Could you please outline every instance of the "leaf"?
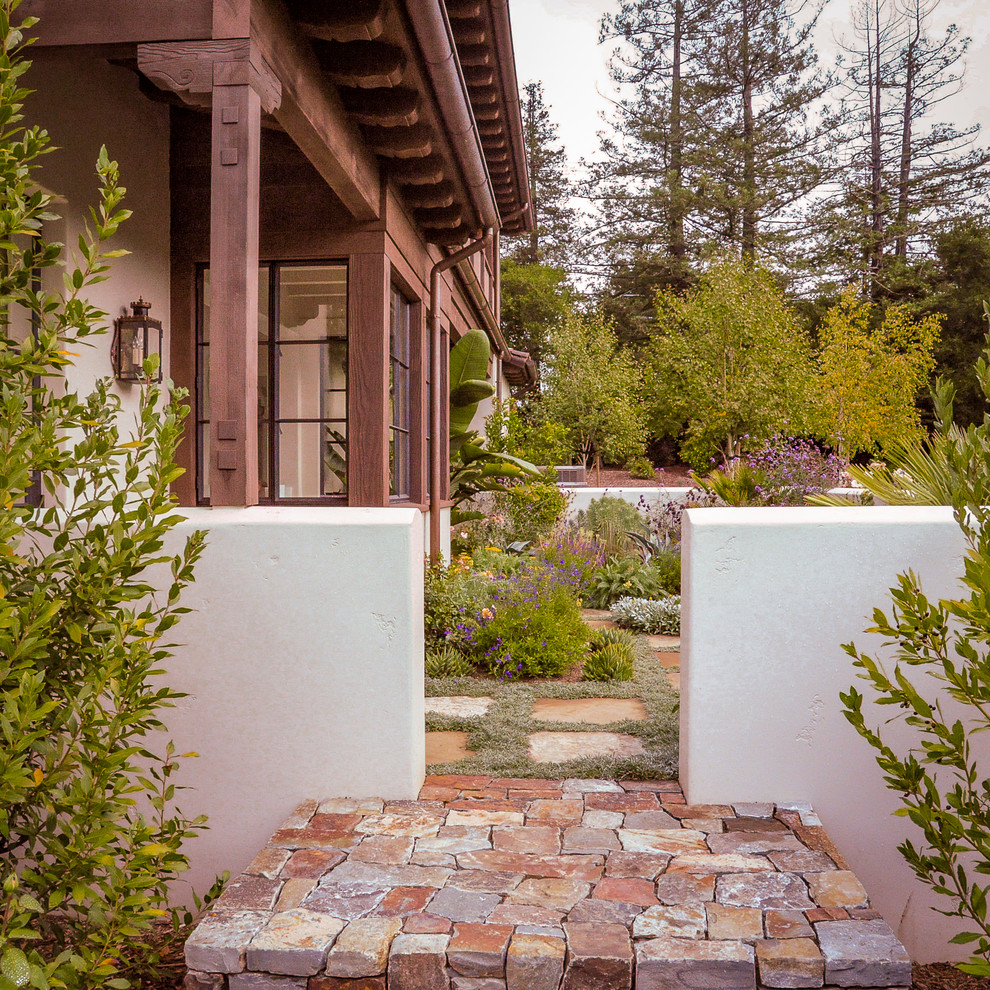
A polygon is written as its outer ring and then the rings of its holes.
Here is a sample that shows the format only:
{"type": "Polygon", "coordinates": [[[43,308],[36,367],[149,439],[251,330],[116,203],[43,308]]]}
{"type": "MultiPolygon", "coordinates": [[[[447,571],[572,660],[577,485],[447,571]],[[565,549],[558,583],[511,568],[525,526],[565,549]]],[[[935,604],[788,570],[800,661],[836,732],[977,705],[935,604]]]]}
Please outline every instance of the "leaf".
{"type": "Polygon", "coordinates": [[[8,947],[0,958],[0,972],[17,987],[26,986],[29,982],[31,974],[31,968],[25,955],[21,950],[14,947],[8,947]]]}

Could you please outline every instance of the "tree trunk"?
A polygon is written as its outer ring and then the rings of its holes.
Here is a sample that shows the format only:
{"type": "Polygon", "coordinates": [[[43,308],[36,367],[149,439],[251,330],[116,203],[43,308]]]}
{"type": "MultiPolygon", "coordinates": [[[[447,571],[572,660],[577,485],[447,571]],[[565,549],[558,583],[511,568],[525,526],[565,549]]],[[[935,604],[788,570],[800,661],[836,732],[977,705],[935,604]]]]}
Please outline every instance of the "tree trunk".
{"type": "Polygon", "coordinates": [[[750,265],[755,260],[757,233],[756,198],[756,177],[755,120],[753,106],[753,75],[750,63],[750,0],[742,0],[742,25],[741,60],[743,76],[743,192],[742,215],[742,255],[744,260],[750,265]]]}
{"type": "MultiPolygon", "coordinates": [[[[877,297],[879,271],[882,263],[884,227],[882,157],[881,50],[880,14],[881,0],[874,0],[875,32],[873,49],[868,48],[868,83],[870,98],[870,118],[871,140],[870,165],[871,179],[871,231],[867,275],[871,300],[877,297]]],[[[867,25],[867,40],[869,44],[869,25],[867,25]]]]}
{"type": "Polygon", "coordinates": [[[908,43],[905,66],[903,115],[897,214],[897,235],[895,245],[895,256],[907,260],[908,235],[907,229],[910,209],[910,177],[912,162],[912,125],[914,114],[914,87],[916,71],[916,49],[921,33],[921,16],[920,3],[916,0],[914,9],[915,21],[914,34],[908,43]]]}
{"type": "Polygon", "coordinates": [[[675,259],[683,259],[686,254],[684,228],[685,207],[683,189],[683,147],[684,133],[681,104],[682,91],[681,62],[681,50],[684,20],[684,0],[676,0],[674,11],[671,81],[670,127],[671,139],[670,164],[669,252],[675,259]]]}

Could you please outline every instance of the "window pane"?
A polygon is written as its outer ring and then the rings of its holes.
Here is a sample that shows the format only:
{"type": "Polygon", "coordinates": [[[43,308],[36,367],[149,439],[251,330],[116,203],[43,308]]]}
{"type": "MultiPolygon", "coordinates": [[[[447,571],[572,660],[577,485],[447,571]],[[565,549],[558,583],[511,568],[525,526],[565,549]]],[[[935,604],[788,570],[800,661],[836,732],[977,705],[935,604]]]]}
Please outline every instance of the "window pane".
{"type": "Polygon", "coordinates": [[[269,344],[259,342],[258,353],[258,452],[259,474],[259,497],[264,499],[271,498],[271,431],[272,399],[269,378],[269,344]]]}
{"type": "Polygon", "coordinates": [[[210,463],[211,441],[208,423],[199,426],[198,461],[199,497],[208,501],[211,492],[209,467],[210,463]]]}
{"type": "Polygon", "coordinates": [[[321,344],[295,344],[279,346],[279,420],[310,419],[320,419],[326,416],[324,397],[331,382],[331,372],[328,359],[328,348],[321,344]]]}
{"type": "Polygon", "coordinates": [[[346,493],[347,447],[347,422],[326,423],[324,438],[324,471],[323,488],[326,495],[346,493]]]}
{"type": "MultiPolygon", "coordinates": [[[[263,265],[259,267],[258,298],[258,439],[259,493],[261,498],[313,498],[346,492],[347,340],[347,265],[263,265]],[[273,305],[269,286],[277,288],[277,305],[273,305]],[[294,420],[311,420],[304,423],[285,422],[294,420]]],[[[210,402],[209,349],[211,302],[209,269],[201,270],[201,317],[198,332],[197,406],[200,498],[209,498],[210,402]]]]}
{"type": "Polygon", "coordinates": [[[322,495],[338,494],[346,490],[346,424],[300,423],[281,423],[279,430],[279,498],[316,498],[322,495]]]}
{"type": "Polygon", "coordinates": [[[390,304],[390,491],[392,495],[405,496],[409,494],[410,455],[409,430],[411,419],[410,396],[410,375],[409,366],[411,305],[396,288],[392,288],[390,304]]]}
{"type": "Polygon", "coordinates": [[[327,266],[284,266],[279,269],[280,292],[279,299],[280,340],[284,341],[293,340],[324,340],[331,337],[346,337],[346,267],[341,265],[327,266]]]}

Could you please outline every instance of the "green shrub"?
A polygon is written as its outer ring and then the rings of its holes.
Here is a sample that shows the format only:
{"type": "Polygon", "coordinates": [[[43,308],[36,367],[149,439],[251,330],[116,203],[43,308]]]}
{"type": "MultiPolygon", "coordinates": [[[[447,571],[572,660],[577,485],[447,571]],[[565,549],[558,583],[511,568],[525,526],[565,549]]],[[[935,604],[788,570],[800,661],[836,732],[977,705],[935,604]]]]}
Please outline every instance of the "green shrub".
{"type": "Polygon", "coordinates": [[[648,564],[657,574],[660,588],[669,595],[679,595],[681,590],[681,555],[679,549],[667,548],[653,554],[648,564]]]}
{"type": "Polygon", "coordinates": [[[650,479],[655,478],[656,473],[653,465],[647,457],[643,456],[638,456],[630,459],[626,465],[626,469],[633,478],[642,479],[650,479]]]}
{"type": "Polygon", "coordinates": [[[704,477],[692,476],[699,488],[714,495],[723,503],[730,506],[745,506],[759,503],[760,491],[766,482],[765,473],[752,467],[747,460],[735,458],[725,467],[713,469],[704,477]]]}
{"type": "Polygon", "coordinates": [[[566,513],[570,495],[551,481],[541,478],[514,484],[506,491],[495,494],[493,517],[501,517],[502,534],[501,546],[518,541],[538,542],[549,538],[566,513]]]}
{"type": "Polygon", "coordinates": [[[587,530],[602,538],[608,530],[622,532],[630,531],[646,535],[647,531],[646,522],[637,508],[625,500],[615,496],[604,495],[600,498],[591,500],[587,509],[579,512],[576,517],[576,525],[587,530]]]}
{"type": "Polygon", "coordinates": [[[526,677],[558,676],[583,658],[589,636],[588,628],[583,621],[574,588],[564,575],[543,563],[534,560],[517,574],[489,585],[491,592],[490,604],[478,606],[463,633],[464,647],[476,662],[504,680],[526,677]]]}
{"type": "Polygon", "coordinates": [[[635,638],[628,632],[620,629],[608,628],[603,628],[592,631],[589,647],[592,651],[602,650],[605,646],[615,644],[629,646],[631,650],[635,644],[635,638]]]}
{"type": "Polygon", "coordinates": [[[489,576],[505,576],[516,573],[524,564],[524,557],[518,554],[511,553],[492,547],[485,547],[474,550],[471,556],[474,570],[489,576]]]}
{"type": "Polygon", "coordinates": [[[582,679],[588,681],[607,681],[611,680],[624,681],[632,680],[634,676],[634,649],[631,644],[617,643],[608,643],[590,654],[584,662],[582,679]]]}
{"type": "Polygon", "coordinates": [[[449,645],[441,645],[426,651],[425,658],[425,673],[427,677],[433,678],[469,676],[474,670],[470,662],[460,651],[449,645]]]}
{"type": "Polygon", "coordinates": [[[678,635],[680,631],[680,596],[671,596],[658,600],[628,597],[621,598],[611,606],[611,617],[621,626],[654,635],[678,635]]]}
{"type": "MultiPolygon", "coordinates": [[[[164,736],[163,712],[181,696],[161,681],[163,663],[170,655],[169,632],[183,611],[178,602],[204,544],[197,532],[175,556],[163,552],[164,538],[179,519],[168,487],[182,473],[173,461],[185,413],[181,392],[141,385],[139,410],[129,435],[119,433],[120,401],[104,379],[83,397],[67,388],[65,368],[88,336],[104,331],[106,315],[85,301],[85,291],[108,276],[107,240],[126,218],[116,165],[102,149],[96,168],[103,188],[90,231],[80,237],[77,263],[58,273],[61,245],[44,243],[39,234],[53,201],[32,175],[38,157],[49,150],[47,134],[21,124],[22,37],[9,23],[16,2],[6,2],[0,18],[0,190],[0,239],[4,243],[0,345],[0,695],[3,699],[0,754],[0,987],[123,988],[143,979],[159,959],[147,930],[167,912],[167,885],[188,866],[181,844],[204,826],[175,812],[173,774],[180,760],[164,736]],[[34,290],[39,268],[65,286],[63,293],[34,290]],[[156,595],[149,573],[152,566],[172,575],[166,593],[156,595]],[[31,508],[26,497],[35,477],[41,481],[45,508],[31,508]],[[10,329],[32,317],[37,331],[22,341],[10,329]]],[[[143,367],[148,376],[158,369],[156,358],[143,367]]]]}
{"type": "Polygon", "coordinates": [[[424,632],[427,647],[449,644],[456,646],[461,640],[463,630],[460,628],[475,611],[476,602],[482,600],[487,601],[491,593],[491,580],[484,575],[473,571],[469,562],[459,560],[448,566],[440,565],[427,567],[424,584],[424,632]]]}
{"type": "Polygon", "coordinates": [[[622,597],[650,598],[664,595],[660,571],[632,557],[621,557],[609,561],[596,572],[586,599],[590,608],[609,608],[613,602],[622,597]]]}
{"type": "Polygon", "coordinates": [[[507,453],[524,459],[534,464],[551,466],[566,463],[571,453],[568,427],[558,423],[547,421],[527,422],[520,416],[516,402],[511,400],[496,402],[486,422],[486,446],[490,451],[507,453]]]}

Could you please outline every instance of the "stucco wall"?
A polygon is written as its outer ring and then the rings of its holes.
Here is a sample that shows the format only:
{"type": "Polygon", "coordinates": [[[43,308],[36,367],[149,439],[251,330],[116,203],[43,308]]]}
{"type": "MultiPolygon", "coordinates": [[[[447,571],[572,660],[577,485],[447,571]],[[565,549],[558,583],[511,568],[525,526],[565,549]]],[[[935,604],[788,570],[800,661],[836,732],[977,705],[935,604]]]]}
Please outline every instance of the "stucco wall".
{"type": "Polygon", "coordinates": [[[241,871],[290,811],[305,797],[356,796],[415,797],[425,774],[423,667],[423,535],[421,514],[415,509],[305,508],[256,507],[247,509],[183,509],[187,519],[170,537],[173,549],[195,528],[208,530],[208,544],[182,603],[195,610],[176,626],[176,640],[184,644],[166,666],[170,685],[189,694],[165,719],[179,753],[195,751],[200,757],[184,761],[179,782],[193,789],[181,792],[177,804],[187,815],[209,814],[210,830],[189,845],[193,884],[201,893],[219,870],[241,871]]]}
{"type": "MultiPolygon", "coordinates": [[[[59,196],[53,209],[63,218],[49,225],[45,236],[64,242],[72,252],[89,216],[89,207],[98,204],[96,164],[101,145],[106,145],[111,158],[120,164],[121,183],[127,190],[123,206],[133,211],[109,246],[132,252],[113,261],[109,280],[86,289],[87,300],[107,312],[109,334],[91,340],[94,346],[81,348],[68,375],[70,387],[88,392],[97,378],[112,374],[109,357],[113,317],[131,312],[128,304],[141,296],[152,304],[151,315],[169,327],[169,107],[150,101],[139,92],[137,74],[108,64],[105,59],[82,57],[76,51],[59,53],[31,52],[34,63],[25,78],[25,84],[36,91],[26,102],[28,122],[47,129],[57,150],[42,158],[37,180],[50,192],[59,196]]],[[[137,407],[137,387],[117,384],[126,412],[137,407]]],[[[60,270],[54,276],[61,285],[60,270]]]]}
{"type": "MultiPolygon", "coordinates": [[[[895,846],[914,829],[905,819],[891,817],[899,802],[885,787],[871,749],[842,716],[838,694],[852,685],[867,693],[840,644],[854,641],[861,650],[879,651],[882,639],[864,634],[876,605],[889,612],[889,590],[899,573],[913,568],[931,598],[958,595],[957,577],[962,571],[963,540],[948,507],[874,508],[693,509],[685,513],[682,636],[681,717],[681,776],[689,803],[808,800],[886,918],[917,962],[966,958],[966,947],[947,944],[959,926],[928,909],[935,900],[906,867],[895,846]]],[[[895,748],[903,752],[904,727],[896,724],[887,730],[895,748]]],[[[874,725],[891,716],[891,710],[869,706],[874,725]]],[[[989,742],[978,736],[972,742],[985,748],[989,742]]]]}
{"type": "Polygon", "coordinates": [[[560,487],[569,495],[568,519],[581,511],[586,511],[591,501],[599,499],[605,496],[621,499],[638,508],[644,504],[650,506],[684,500],[692,489],[673,487],[629,488],[574,487],[565,485],[560,487]]]}

